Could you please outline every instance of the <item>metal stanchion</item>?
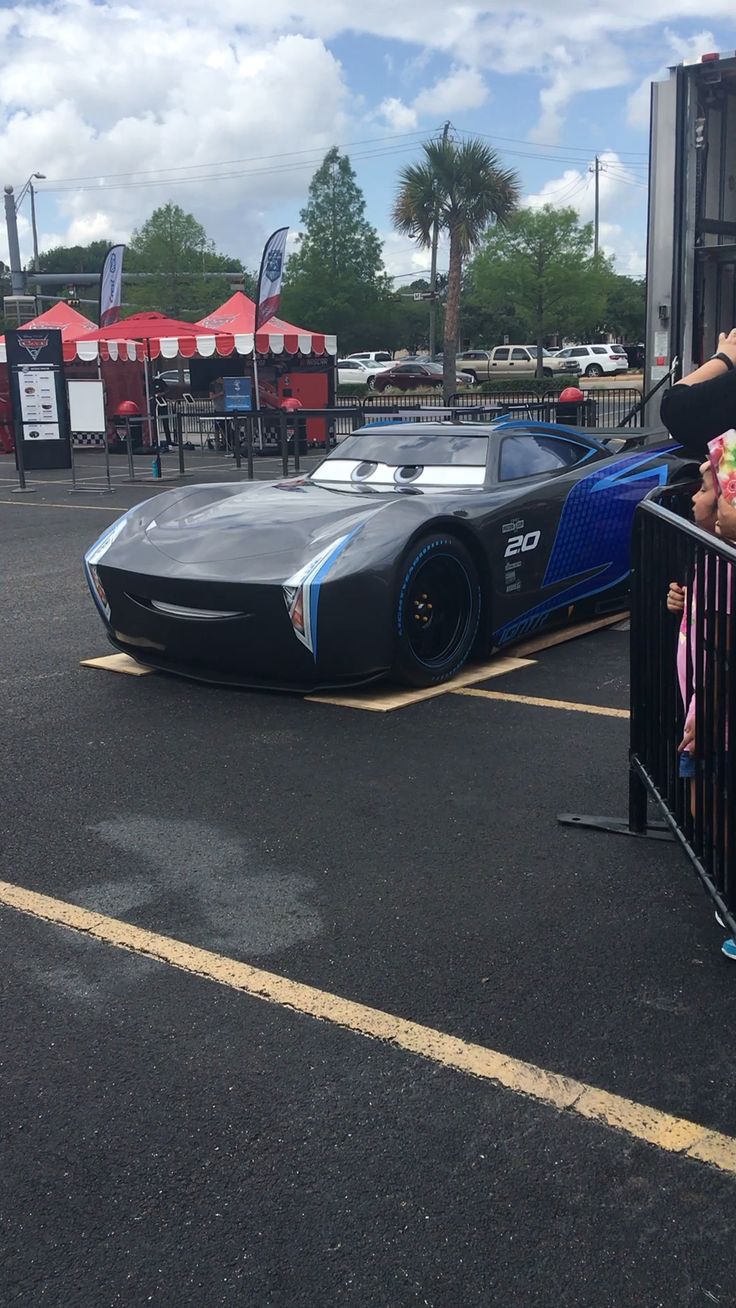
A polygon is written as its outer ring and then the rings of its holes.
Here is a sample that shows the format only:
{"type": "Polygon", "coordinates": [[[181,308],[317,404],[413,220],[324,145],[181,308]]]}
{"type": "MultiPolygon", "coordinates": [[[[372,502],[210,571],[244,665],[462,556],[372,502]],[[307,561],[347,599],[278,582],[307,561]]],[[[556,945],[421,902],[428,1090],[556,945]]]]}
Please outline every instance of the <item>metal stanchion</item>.
{"type": "Polygon", "coordinates": [[[253,454],[253,424],[254,420],[251,414],[247,416],[246,423],[247,459],[247,471],[249,480],[253,480],[254,475],[253,454]]]}
{"type": "Polygon", "coordinates": [[[135,470],[132,451],[130,425],[130,419],[126,415],[125,419],[126,437],[126,446],[128,466],[129,475],[131,481],[135,481],[135,470]]]}
{"type": "Polygon", "coordinates": [[[304,429],[306,432],[306,419],[303,420],[295,416],[294,423],[294,472],[300,472],[300,447],[302,431],[302,420],[304,424],[304,429]]]}
{"type": "Polygon", "coordinates": [[[288,476],[288,443],[287,416],[285,412],[279,412],[279,418],[280,434],[281,442],[282,472],[283,476],[288,476]]]}
{"type": "Polygon", "coordinates": [[[239,471],[241,467],[241,453],[240,449],[241,429],[241,422],[243,421],[236,416],[233,420],[233,450],[236,467],[239,471]]]}
{"type": "Polygon", "coordinates": [[[14,423],[15,439],[15,449],[19,486],[13,489],[12,493],[34,493],[36,488],[28,486],[26,483],[23,453],[23,442],[22,429],[19,423],[14,423]]]}
{"type": "Polygon", "coordinates": [[[178,447],[178,458],[180,475],[185,476],[185,471],[184,449],[183,438],[183,422],[181,412],[177,411],[174,418],[178,447]]]}

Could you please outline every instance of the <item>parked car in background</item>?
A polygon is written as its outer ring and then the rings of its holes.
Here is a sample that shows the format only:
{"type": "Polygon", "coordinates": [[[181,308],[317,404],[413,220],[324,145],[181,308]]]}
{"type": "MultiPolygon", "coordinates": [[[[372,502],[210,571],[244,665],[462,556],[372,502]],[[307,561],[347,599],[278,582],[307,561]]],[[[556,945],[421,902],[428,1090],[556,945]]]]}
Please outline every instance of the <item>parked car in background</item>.
{"type": "Polygon", "coordinates": [[[368,363],[387,364],[391,364],[393,361],[391,354],[387,351],[379,351],[370,352],[355,352],[346,357],[368,363]]]}
{"type": "Polygon", "coordinates": [[[629,367],[629,361],[623,346],[616,344],[571,345],[558,351],[557,359],[574,360],[579,364],[580,372],[589,377],[596,377],[626,372],[629,367]]]}
{"type": "Polygon", "coordinates": [[[372,389],[375,376],[386,369],[387,365],[383,363],[372,363],[359,359],[348,358],[337,360],[337,379],[338,385],[357,384],[363,384],[372,389]]]}
{"type": "MultiPolygon", "coordinates": [[[[459,353],[456,357],[457,367],[468,373],[476,382],[484,382],[497,375],[512,374],[531,376],[535,375],[537,364],[537,347],[533,345],[509,345],[496,347],[490,350],[472,350],[459,353]]],[[[543,357],[543,375],[549,377],[558,374],[577,373],[581,370],[572,360],[560,360],[552,351],[544,348],[542,353],[543,357]]]]}
{"type": "MultiPolygon", "coordinates": [[[[401,390],[420,390],[432,388],[441,388],[443,384],[443,369],[441,364],[431,363],[401,362],[375,375],[374,388],[376,392],[381,392],[392,386],[401,390]]],[[[472,378],[470,374],[458,370],[455,381],[457,386],[472,384],[472,378]]]]}
{"type": "Polygon", "coordinates": [[[160,380],[164,382],[166,386],[172,388],[183,387],[188,388],[190,385],[190,373],[188,368],[183,368],[183,382],[180,378],[179,370],[175,369],[165,370],[156,374],[155,380],[160,380]]]}

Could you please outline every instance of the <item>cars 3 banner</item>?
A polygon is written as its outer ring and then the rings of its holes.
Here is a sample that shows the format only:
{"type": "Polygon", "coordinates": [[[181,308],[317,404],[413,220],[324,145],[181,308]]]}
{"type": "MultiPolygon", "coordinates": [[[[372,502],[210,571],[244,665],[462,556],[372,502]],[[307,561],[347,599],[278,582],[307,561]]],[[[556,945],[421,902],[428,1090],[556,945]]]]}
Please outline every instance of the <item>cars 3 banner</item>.
{"type": "Polygon", "coordinates": [[[278,313],[280,302],[281,287],[285,258],[285,248],[289,227],[284,227],[274,232],[265,245],[262,258],[257,290],[255,332],[278,313]]]}
{"type": "Polygon", "coordinates": [[[123,257],[125,246],[121,245],[115,245],[107,252],[101,272],[100,283],[99,316],[99,326],[103,327],[116,323],[120,317],[123,257]]]}

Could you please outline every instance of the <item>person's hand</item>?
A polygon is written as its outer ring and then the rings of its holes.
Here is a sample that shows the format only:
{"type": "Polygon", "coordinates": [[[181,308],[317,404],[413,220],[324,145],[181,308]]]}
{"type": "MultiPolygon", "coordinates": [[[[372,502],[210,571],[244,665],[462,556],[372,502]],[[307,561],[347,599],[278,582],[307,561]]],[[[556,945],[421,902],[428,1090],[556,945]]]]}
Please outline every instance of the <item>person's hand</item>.
{"type": "Polygon", "coordinates": [[[681,613],[684,609],[686,592],[684,587],[676,582],[671,582],[668,589],[666,605],[669,612],[674,613],[681,613]]]}
{"type": "Polygon", "coordinates": [[[694,753],[695,749],[695,719],[694,716],[687,720],[685,724],[683,737],[678,747],[678,753],[694,753]]]}
{"type": "Polygon", "coordinates": [[[736,327],[728,333],[720,333],[716,350],[716,353],[723,353],[727,355],[736,366],[736,327]]]}
{"type": "Polygon", "coordinates": [[[718,500],[716,531],[717,535],[729,541],[736,542],[736,505],[732,504],[721,495],[718,500]]]}

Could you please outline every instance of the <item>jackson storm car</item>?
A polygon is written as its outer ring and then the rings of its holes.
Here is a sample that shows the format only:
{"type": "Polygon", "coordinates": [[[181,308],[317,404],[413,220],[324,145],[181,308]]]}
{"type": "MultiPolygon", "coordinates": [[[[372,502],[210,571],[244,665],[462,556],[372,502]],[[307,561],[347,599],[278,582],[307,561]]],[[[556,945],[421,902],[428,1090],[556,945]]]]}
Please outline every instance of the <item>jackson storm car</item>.
{"type": "Polygon", "coordinates": [[[406,684],[428,686],[451,678],[470,657],[481,657],[546,625],[620,608],[627,589],[631,527],[635,506],[648,491],[669,481],[690,479],[695,470],[663,432],[600,432],[507,419],[490,424],[391,419],[365,426],[342,441],[311,473],[271,483],[211,484],[172,488],[129,511],[109,528],[85,555],[85,574],[111,643],[146,665],[213,682],[304,690],[365,682],[388,675],[406,684]]]}

